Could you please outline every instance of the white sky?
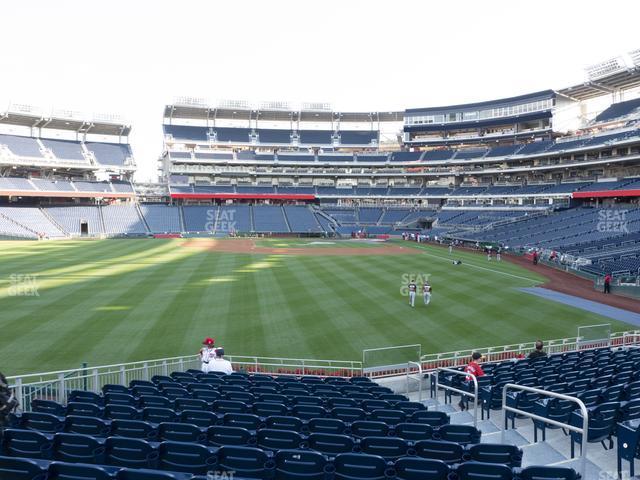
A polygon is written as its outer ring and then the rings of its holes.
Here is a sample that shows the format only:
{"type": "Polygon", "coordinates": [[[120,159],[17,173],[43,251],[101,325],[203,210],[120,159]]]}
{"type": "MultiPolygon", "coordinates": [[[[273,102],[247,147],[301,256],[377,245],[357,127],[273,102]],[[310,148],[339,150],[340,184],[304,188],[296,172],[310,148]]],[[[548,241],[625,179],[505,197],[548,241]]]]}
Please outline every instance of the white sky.
{"type": "Polygon", "coordinates": [[[282,100],[293,102],[316,101],[331,103],[336,110],[362,111],[393,110],[486,100],[549,88],[561,88],[584,80],[583,67],[640,47],[638,24],[640,2],[632,0],[585,1],[575,0],[496,1],[358,0],[136,0],[1,0],[0,15],[3,48],[0,57],[0,111],[10,102],[83,111],[120,114],[134,126],[131,141],[140,171],[137,180],[148,180],[155,175],[155,160],[162,150],[161,118],[163,105],[180,96],[257,101],[282,100]]]}

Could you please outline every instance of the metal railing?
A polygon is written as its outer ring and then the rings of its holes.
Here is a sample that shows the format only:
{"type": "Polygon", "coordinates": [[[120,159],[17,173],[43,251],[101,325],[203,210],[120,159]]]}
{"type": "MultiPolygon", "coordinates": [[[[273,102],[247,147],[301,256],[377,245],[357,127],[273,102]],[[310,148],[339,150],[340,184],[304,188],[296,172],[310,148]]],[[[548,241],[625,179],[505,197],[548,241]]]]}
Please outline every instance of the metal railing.
{"type": "Polygon", "coordinates": [[[418,382],[418,402],[422,402],[422,390],[423,374],[421,364],[418,362],[409,361],[407,363],[406,386],[406,391],[408,396],[410,380],[418,382]],[[412,371],[417,371],[417,378],[412,377],[412,371]],[[415,370],[412,370],[412,366],[416,366],[415,370]]]}
{"type": "Polygon", "coordinates": [[[503,421],[501,427],[501,443],[505,444],[505,437],[507,426],[507,412],[511,412],[515,415],[522,415],[530,418],[536,420],[581,434],[581,452],[579,472],[583,478],[585,478],[586,468],[588,437],[588,411],[585,405],[580,399],[571,396],[516,384],[508,383],[503,387],[502,398],[502,409],[503,421]],[[583,424],[582,428],[576,427],[569,424],[550,419],[506,405],[507,389],[520,390],[576,403],[580,408],[583,418],[583,424]]]}
{"type": "Polygon", "coordinates": [[[474,402],[474,411],[473,415],[474,419],[473,423],[474,427],[477,427],[478,417],[477,411],[478,407],[478,384],[476,376],[470,373],[449,368],[441,367],[436,370],[435,374],[436,378],[436,382],[435,386],[436,390],[436,411],[439,407],[439,402],[437,394],[440,388],[461,394],[461,395],[473,398],[474,402]],[[439,376],[440,372],[445,372],[463,376],[467,378],[470,378],[474,386],[474,391],[472,395],[469,391],[462,390],[448,385],[443,385],[439,383],[439,376]]]}
{"type": "MultiPolygon", "coordinates": [[[[84,390],[100,393],[104,385],[109,384],[129,385],[132,380],[148,380],[157,375],[167,376],[174,371],[184,371],[190,369],[200,369],[201,363],[197,355],[186,356],[102,366],[8,377],[9,384],[24,411],[30,411],[32,401],[36,399],[53,400],[62,403],[66,403],[70,392],[74,390],[84,390]]],[[[349,377],[362,374],[362,364],[357,361],[322,360],[243,356],[226,356],[236,370],[256,374],[292,375],[349,377]]]]}

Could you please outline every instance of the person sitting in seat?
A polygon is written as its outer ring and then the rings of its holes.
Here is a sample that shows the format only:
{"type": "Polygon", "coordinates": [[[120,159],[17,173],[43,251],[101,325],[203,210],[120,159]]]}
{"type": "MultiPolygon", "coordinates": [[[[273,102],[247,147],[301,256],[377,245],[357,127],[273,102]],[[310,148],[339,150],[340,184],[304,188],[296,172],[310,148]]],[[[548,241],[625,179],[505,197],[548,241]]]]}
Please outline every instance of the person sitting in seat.
{"type": "Polygon", "coordinates": [[[233,368],[231,362],[223,358],[224,354],[224,348],[217,348],[215,353],[215,357],[209,362],[208,369],[209,372],[222,372],[226,374],[230,374],[233,373],[233,368]]]}
{"type": "Polygon", "coordinates": [[[543,343],[540,339],[535,342],[535,350],[529,353],[528,358],[532,360],[539,358],[544,357],[548,354],[543,350],[543,343]]]}
{"type": "MultiPolygon", "coordinates": [[[[471,360],[464,370],[466,374],[467,373],[473,375],[477,378],[484,376],[485,374],[482,368],[478,362],[482,359],[482,355],[478,352],[473,352],[472,355],[471,360]]],[[[467,409],[466,400],[464,394],[458,404],[461,410],[467,409]]],[[[470,376],[466,376],[466,382],[471,382],[472,378],[470,376]]]]}

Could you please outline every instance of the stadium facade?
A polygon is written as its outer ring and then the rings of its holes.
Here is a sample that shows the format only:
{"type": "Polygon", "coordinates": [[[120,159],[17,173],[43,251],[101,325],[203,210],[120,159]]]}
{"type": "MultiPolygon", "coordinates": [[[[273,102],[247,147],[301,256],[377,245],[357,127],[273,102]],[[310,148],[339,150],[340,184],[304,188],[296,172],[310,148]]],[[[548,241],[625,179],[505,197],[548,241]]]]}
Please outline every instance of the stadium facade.
{"type": "Polygon", "coordinates": [[[198,99],[184,98],[163,109],[164,148],[158,162],[159,184],[133,184],[136,163],[128,141],[131,126],[110,117],[85,118],[72,112],[41,113],[31,107],[13,106],[0,116],[0,235],[12,238],[63,238],[77,236],[118,236],[192,234],[350,235],[355,232],[382,235],[411,231],[449,239],[495,243],[510,247],[558,250],[598,272],[610,269],[631,274],[640,267],[637,209],[640,186],[640,50],[591,66],[584,84],[477,103],[408,109],[394,112],[339,112],[324,104],[293,105],[275,102],[253,105],[233,100],[213,105],[198,99]]]}

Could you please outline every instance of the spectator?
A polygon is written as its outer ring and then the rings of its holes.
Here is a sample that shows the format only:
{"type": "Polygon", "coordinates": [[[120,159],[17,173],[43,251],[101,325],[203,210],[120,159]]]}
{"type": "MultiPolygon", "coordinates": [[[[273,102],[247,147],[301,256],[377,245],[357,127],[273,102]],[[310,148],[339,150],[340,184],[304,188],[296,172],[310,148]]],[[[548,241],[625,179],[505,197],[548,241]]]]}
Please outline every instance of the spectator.
{"type": "Polygon", "coordinates": [[[609,273],[607,273],[604,278],[604,292],[605,294],[609,294],[611,293],[610,286],[612,278],[612,275],[609,273]]]}
{"type": "Polygon", "coordinates": [[[536,265],[538,264],[538,252],[536,251],[534,251],[532,257],[533,264],[536,265]]]}
{"type": "Polygon", "coordinates": [[[215,356],[209,364],[208,372],[222,372],[226,374],[230,374],[233,373],[232,363],[223,358],[224,354],[224,348],[219,348],[215,350],[215,356]]]}
{"type": "Polygon", "coordinates": [[[0,438],[2,433],[2,429],[9,423],[9,418],[13,411],[18,407],[18,403],[11,390],[5,376],[0,372],[0,438]]]}
{"type": "MultiPolygon", "coordinates": [[[[471,360],[464,370],[466,374],[467,373],[473,375],[477,378],[484,376],[485,374],[479,362],[483,356],[478,352],[473,352],[472,355],[471,360]]],[[[467,401],[463,395],[458,405],[462,411],[468,408],[466,404],[467,401]]],[[[471,382],[472,378],[470,376],[466,377],[466,382],[471,382]]]]}
{"type": "Polygon", "coordinates": [[[544,357],[548,354],[543,350],[543,343],[540,339],[535,342],[535,350],[529,353],[528,358],[533,360],[539,358],[544,357]]]}

